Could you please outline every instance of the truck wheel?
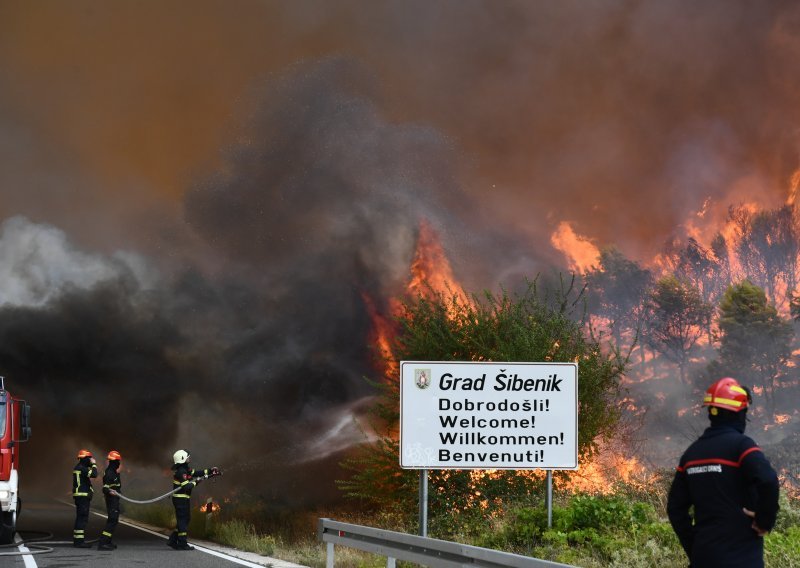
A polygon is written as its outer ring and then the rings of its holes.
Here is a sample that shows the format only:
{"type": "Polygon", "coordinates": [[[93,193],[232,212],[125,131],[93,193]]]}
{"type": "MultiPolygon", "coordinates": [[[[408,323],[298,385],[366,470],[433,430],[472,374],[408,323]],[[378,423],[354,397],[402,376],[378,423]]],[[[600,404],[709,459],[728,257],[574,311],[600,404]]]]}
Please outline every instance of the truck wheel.
{"type": "Polygon", "coordinates": [[[9,544],[13,543],[13,538],[16,528],[16,512],[3,512],[0,521],[0,544],[9,544]]]}

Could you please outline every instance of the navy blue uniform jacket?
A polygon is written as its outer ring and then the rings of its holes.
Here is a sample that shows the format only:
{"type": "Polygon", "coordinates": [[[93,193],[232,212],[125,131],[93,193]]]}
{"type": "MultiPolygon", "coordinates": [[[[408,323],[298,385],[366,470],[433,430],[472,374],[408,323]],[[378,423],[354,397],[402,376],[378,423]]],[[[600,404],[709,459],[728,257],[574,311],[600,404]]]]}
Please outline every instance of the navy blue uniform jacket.
{"type": "Polygon", "coordinates": [[[779,484],[776,473],[756,443],[730,423],[710,426],[686,451],[681,458],[668,497],[667,511],[671,524],[690,560],[692,568],[763,568],[763,540],[751,527],[753,520],[743,512],[743,508],[756,512],[755,521],[760,528],[770,531],[777,520],[779,484]],[[694,520],[688,513],[693,504],[694,520]]]}

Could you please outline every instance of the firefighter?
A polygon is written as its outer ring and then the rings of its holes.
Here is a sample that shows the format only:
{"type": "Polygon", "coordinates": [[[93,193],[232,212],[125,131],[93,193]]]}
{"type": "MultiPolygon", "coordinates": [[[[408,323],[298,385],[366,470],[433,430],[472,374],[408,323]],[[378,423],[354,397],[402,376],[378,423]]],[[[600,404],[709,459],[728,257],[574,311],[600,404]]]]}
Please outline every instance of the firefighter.
{"type": "Polygon", "coordinates": [[[85,530],[88,523],[90,504],[93,494],[91,478],[96,478],[98,473],[96,463],[91,452],[82,448],[77,455],[78,463],[74,466],[72,479],[73,495],[76,508],[76,518],[73,533],[73,546],[77,548],[91,548],[91,545],[85,542],[85,530]]]}
{"type": "Polygon", "coordinates": [[[195,470],[190,465],[190,454],[185,450],[177,450],[173,456],[173,466],[174,471],[173,482],[173,488],[177,489],[172,495],[172,501],[175,509],[176,523],[176,530],[171,533],[167,545],[177,550],[194,550],[194,547],[188,544],[187,540],[191,511],[190,499],[193,488],[197,485],[201,476],[207,477],[219,475],[219,469],[215,467],[201,470],[195,470]]]}
{"type": "Polygon", "coordinates": [[[118,546],[112,542],[113,533],[118,523],[120,511],[120,499],[118,495],[110,493],[111,491],[120,492],[121,488],[120,466],[121,464],[121,454],[115,450],[111,450],[107,456],[107,466],[104,473],[103,480],[103,491],[106,505],[107,515],[107,520],[99,539],[98,550],[114,550],[118,546]]]}
{"type": "Polygon", "coordinates": [[[668,495],[667,511],[670,522],[694,568],[763,568],[763,536],[774,527],[778,510],[779,483],[777,475],[764,454],[752,439],[744,434],[748,407],[752,402],[749,390],[743,387],[734,378],[726,377],[715,382],[706,392],[703,405],[707,407],[710,426],[685,452],[681,458],[668,495]]]}

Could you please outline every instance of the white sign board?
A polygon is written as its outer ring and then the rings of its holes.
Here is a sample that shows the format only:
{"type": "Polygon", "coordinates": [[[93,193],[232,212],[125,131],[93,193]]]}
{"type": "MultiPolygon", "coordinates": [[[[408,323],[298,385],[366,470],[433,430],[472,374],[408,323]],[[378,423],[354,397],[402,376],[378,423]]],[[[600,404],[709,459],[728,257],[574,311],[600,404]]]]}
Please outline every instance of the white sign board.
{"type": "Polygon", "coordinates": [[[576,469],[578,465],[578,380],[576,363],[430,362],[402,361],[400,371],[400,467],[417,469],[576,469]]]}

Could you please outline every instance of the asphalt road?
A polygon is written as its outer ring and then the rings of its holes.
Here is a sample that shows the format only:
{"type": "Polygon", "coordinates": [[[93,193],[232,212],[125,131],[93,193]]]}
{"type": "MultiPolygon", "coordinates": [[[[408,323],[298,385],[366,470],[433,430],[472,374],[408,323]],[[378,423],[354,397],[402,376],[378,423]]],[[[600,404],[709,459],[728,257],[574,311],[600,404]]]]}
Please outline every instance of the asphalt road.
{"type": "MultiPolygon", "coordinates": [[[[18,524],[17,540],[25,539],[22,544],[15,547],[0,548],[0,553],[33,551],[44,547],[51,548],[52,552],[0,557],[0,567],[19,568],[80,568],[102,567],[106,568],[143,566],[160,567],[234,568],[241,566],[260,568],[274,565],[266,560],[256,563],[234,557],[214,549],[191,542],[197,548],[193,551],[176,551],[166,545],[167,535],[134,525],[122,520],[115,531],[114,541],[119,547],[113,551],[97,551],[96,546],[91,549],[77,549],[72,547],[72,531],[75,515],[73,505],[55,500],[42,499],[32,501],[26,500],[18,524]],[[43,537],[42,532],[51,534],[46,541],[37,542],[32,539],[43,537]]],[[[105,518],[93,509],[86,532],[88,541],[96,539],[105,524],[105,518]]]]}

